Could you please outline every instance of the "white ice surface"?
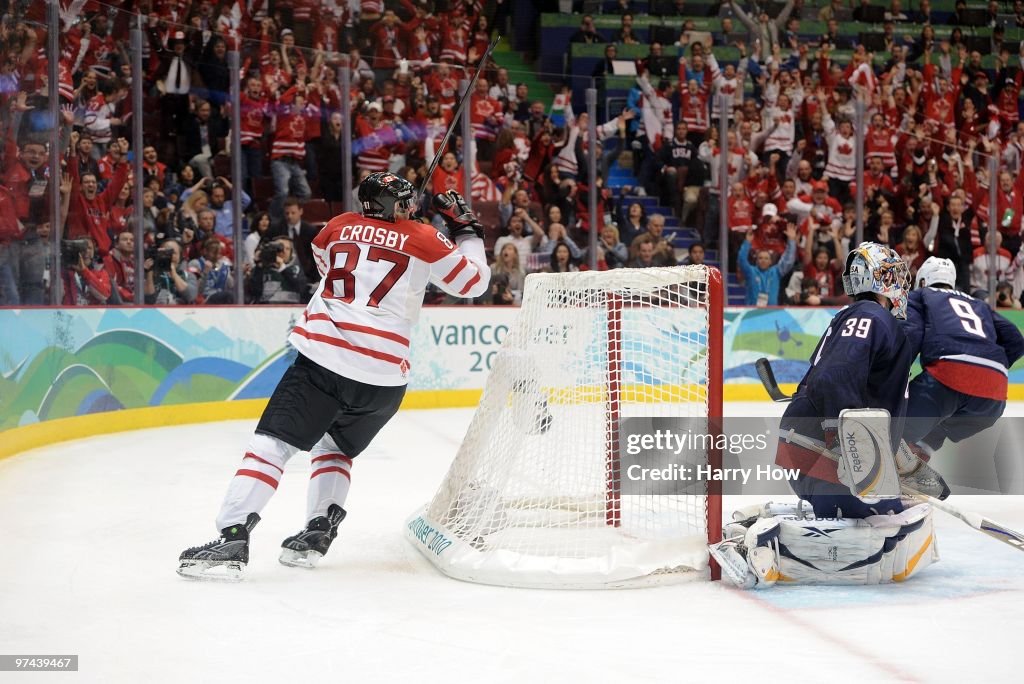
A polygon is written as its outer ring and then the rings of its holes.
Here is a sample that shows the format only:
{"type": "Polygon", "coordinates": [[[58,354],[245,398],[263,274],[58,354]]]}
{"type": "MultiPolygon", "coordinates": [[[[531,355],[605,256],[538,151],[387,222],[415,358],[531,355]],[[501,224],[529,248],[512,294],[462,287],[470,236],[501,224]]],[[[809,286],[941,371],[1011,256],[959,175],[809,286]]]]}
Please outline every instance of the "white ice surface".
{"type": "MultiPolygon", "coordinates": [[[[0,461],[0,653],[80,654],[77,674],[0,674],[0,681],[189,682],[291,681],[526,682],[768,681],[773,682],[1020,681],[1019,650],[1024,627],[1024,555],[936,512],[942,561],[906,584],[877,587],[792,587],[745,593],[719,583],[696,583],[637,590],[593,592],[506,589],[461,583],[440,575],[401,536],[404,519],[433,495],[472,416],[469,410],[403,411],[355,463],[348,515],[333,549],[316,571],[287,568],[277,563],[278,543],[303,525],[308,459],[298,456],[290,465],[255,534],[246,581],[236,584],[187,582],[174,573],[180,550],[214,538],[213,517],[255,422],[245,421],[150,430],[61,444],[0,461]]],[[[981,511],[1010,526],[1024,528],[1022,497],[953,497],[958,506],[981,511]]],[[[730,405],[730,412],[754,415],[779,405],[730,405]]]]}

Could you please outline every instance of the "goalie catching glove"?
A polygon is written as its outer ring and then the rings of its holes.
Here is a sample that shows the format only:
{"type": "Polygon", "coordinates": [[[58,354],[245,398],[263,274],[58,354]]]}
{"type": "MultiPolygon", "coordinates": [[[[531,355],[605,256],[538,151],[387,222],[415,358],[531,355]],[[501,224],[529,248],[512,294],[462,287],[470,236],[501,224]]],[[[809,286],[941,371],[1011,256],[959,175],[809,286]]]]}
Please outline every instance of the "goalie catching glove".
{"type": "Polygon", "coordinates": [[[435,195],[433,199],[433,205],[436,211],[442,215],[449,232],[450,238],[454,241],[461,237],[472,236],[483,238],[483,226],[472,212],[465,200],[458,192],[451,190],[447,192],[435,195]]]}

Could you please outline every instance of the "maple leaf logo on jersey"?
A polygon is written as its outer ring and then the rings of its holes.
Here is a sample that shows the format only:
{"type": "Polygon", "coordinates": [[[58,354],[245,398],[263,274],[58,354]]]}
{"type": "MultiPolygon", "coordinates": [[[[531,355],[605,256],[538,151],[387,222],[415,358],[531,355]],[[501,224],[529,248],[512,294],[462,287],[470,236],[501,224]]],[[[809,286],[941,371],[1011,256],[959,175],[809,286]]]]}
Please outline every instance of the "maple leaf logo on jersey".
{"type": "Polygon", "coordinates": [[[476,104],[475,109],[476,113],[481,116],[486,117],[493,115],[495,111],[495,108],[489,100],[481,100],[476,104]]]}
{"type": "Polygon", "coordinates": [[[300,116],[296,116],[290,121],[289,130],[294,137],[303,137],[305,133],[305,121],[300,116]]]}
{"type": "Polygon", "coordinates": [[[853,153],[853,147],[845,142],[837,146],[837,151],[844,155],[853,153]]]}
{"type": "Polygon", "coordinates": [[[403,359],[399,365],[399,368],[403,376],[407,375],[410,368],[410,365],[406,359],[403,359]]]}

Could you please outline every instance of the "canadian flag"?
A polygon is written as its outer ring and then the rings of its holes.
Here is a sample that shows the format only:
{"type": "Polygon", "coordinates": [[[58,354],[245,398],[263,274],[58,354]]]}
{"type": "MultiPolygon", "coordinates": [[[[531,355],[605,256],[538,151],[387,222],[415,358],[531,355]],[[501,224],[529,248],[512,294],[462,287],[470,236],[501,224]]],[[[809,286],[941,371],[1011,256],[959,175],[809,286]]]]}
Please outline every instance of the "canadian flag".
{"type": "Polygon", "coordinates": [[[660,148],[662,137],[662,121],[652,103],[646,97],[643,99],[642,114],[643,125],[652,149],[656,151],[660,148]]]}
{"type": "Polygon", "coordinates": [[[851,74],[848,80],[851,85],[863,87],[870,92],[874,92],[876,85],[876,79],[873,71],[869,64],[865,62],[859,65],[851,74]]]}

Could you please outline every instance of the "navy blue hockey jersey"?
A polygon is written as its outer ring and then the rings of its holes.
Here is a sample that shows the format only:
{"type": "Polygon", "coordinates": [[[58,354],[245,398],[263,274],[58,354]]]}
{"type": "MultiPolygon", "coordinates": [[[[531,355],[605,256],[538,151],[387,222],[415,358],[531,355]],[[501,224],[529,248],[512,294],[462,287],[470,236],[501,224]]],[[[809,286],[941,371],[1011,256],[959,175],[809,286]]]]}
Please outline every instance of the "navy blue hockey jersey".
{"type": "MultiPolygon", "coordinates": [[[[890,312],[875,302],[858,301],[838,312],[816,347],[811,358],[811,366],[800,383],[792,401],[783,415],[781,426],[783,432],[793,429],[798,433],[821,441],[831,448],[835,430],[835,421],[842,410],[850,408],[879,408],[888,410],[892,417],[891,431],[894,451],[898,446],[905,412],[910,368],[914,357],[904,331],[890,312]]],[[[796,468],[807,475],[831,482],[838,482],[836,463],[811,451],[781,441],[775,462],[786,468],[796,468]]]]}
{"type": "Polygon", "coordinates": [[[1015,325],[991,310],[987,303],[957,291],[937,288],[921,288],[910,293],[907,319],[902,323],[914,356],[921,354],[921,366],[946,387],[973,396],[1003,401],[1007,398],[1008,368],[1024,354],[1024,338],[1015,325]]]}

